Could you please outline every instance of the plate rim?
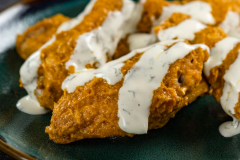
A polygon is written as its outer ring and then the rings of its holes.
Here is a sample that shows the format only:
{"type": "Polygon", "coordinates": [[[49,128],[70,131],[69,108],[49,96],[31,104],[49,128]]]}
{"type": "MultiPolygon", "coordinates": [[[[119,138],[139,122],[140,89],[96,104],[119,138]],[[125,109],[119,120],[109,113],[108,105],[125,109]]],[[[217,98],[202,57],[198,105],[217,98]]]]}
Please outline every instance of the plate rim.
{"type": "Polygon", "coordinates": [[[0,150],[4,152],[6,154],[10,156],[15,159],[20,160],[24,159],[33,160],[38,160],[32,157],[33,156],[28,155],[25,153],[19,150],[14,148],[6,143],[2,140],[0,138],[0,150]]]}

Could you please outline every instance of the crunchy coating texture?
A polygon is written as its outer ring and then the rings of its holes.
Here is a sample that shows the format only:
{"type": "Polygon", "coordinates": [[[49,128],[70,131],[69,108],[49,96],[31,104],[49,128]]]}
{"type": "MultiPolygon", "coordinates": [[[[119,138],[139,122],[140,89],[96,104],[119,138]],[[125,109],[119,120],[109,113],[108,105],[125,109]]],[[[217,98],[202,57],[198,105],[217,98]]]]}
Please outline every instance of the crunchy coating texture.
{"type": "Polygon", "coordinates": [[[190,16],[189,15],[176,12],[172,14],[171,17],[170,17],[167,19],[161,24],[155,27],[154,26],[154,31],[156,35],[159,31],[160,31],[164,30],[168,28],[176,26],[185,20],[189,19],[192,17],[190,16]]]}
{"type": "Polygon", "coordinates": [[[38,77],[37,88],[35,91],[36,96],[41,106],[48,108],[53,109],[53,104],[58,101],[58,99],[62,96],[63,92],[61,89],[61,85],[63,81],[69,74],[73,72],[73,67],[68,70],[65,68],[65,64],[69,59],[74,50],[78,36],[82,34],[90,31],[102,25],[109,12],[119,10],[122,8],[122,1],[108,0],[97,0],[93,7],[92,11],[89,14],[85,16],[82,22],[70,30],[68,31],[63,31],[57,34],[55,42],[42,50],[40,55],[42,63],[39,67],[38,72],[38,77]]]}
{"type": "MultiPolygon", "coordinates": [[[[101,138],[115,136],[132,136],[134,135],[122,131],[118,125],[118,107],[117,103],[119,90],[122,86],[123,80],[119,81],[114,85],[110,85],[104,80],[100,78],[95,78],[83,86],[78,86],[73,93],[67,93],[65,90],[64,94],[54,107],[53,113],[50,126],[46,127],[45,132],[49,134],[49,138],[55,142],[63,144],[68,143],[86,138],[101,138]]],[[[202,72],[203,64],[208,58],[208,53],[200,48],[195,49],[197,50],[192,51],[182,59],[177,60],[176,62],[170,65],[170,67],[159,88],[156,89],[152,98],[152,103],[150,107],[149,125],[149,129],[155,129],[160,128],[166,124],[170,118],[173,118],[177,112],[184,106],[193,101],[199,96],[207,92],[208,92],[208,86],[205,81],[202,81],[202,72]]],[[[124,76],[131,67],[138,61],[142,54],[141,52],[125,62],[125,64],[121,69],[121,71],[124,76]]]]}
{"type": "Polygon", "coordinates": [[[25,60],[33,53],[36,51],[44,44],[49,40],[51,39],[51,38],[56,32],[59,26],[64,22],[68,21],[70,18],[64,16],[60,14],[58,14],[48,18],[47,18],[37,23],[33,26],[29,27],[23,34],[19,34],[17,37],[16,43],[16,47],[17,51],[21,58],[22,58],[25,60]]]}
{"type": "Polygon", "coordinates": [[[117,59],[131,52],[130,51],[128,40],[129,35],[128,34],[125,38],[120,40],[120,42],[119,42],[116,50],[113,57],[113,61],[115,59],[117,59]]]}
{"type": "MultiPolygon", "coordinates": [[[[199,44],[201,43],[207,45],[210,49],[218,42],[223,39],[227,37],[227,34],[219,27],[209,26],[204,29],[200,31],[195,33],[195,36],[193,40],[189,42],[192,44],[199,44]]],[[[176,26],[185,20],[191,18],[189,15],[181,13],[173,13],[172,15],[161,24],[157,26],[154,28],[155,34],[158,34],[159,31],[172,27],[176,26]]]]}
{"type": "MultiPolygon", "coordinates": [[[[215,67],[210,70],[210,76],[208,77],[207,78],[209,82],[211,85],[211,91],[210,91],[218,102],[220,103],[220,99],[223,93],[223,90],[225,82],[224,77],[226,70],[228,70],[232,63],[236,60],[239,55],[240,45],[240,43],[238,43],[228,54],[226,58],[223,61],[221,65],[215,67]]],[[[234,108],[235,114],[232,116],[235,116],[239,121],[240,119],[240,92],[239,95],[238,101],[234,108]]],[[[236,74],[238,74],[237,72],[236,74]]]]}
{"type": "Polygon", "coordinates": [[[167,29],[171,27],[177,26],[178,25],[182,22],[188,19],[191,19],[191,16],[190,15],[178,12],[174,12],[170,17],[166,19],[160,24],[154,27],[154,33],[156,34],[160,31],[167,29]]]}
{"type": "Polygon", "coordinates": [[[195,38],[189,43],[194,44],[198,44],[202,43],[207,45],[210,49],[215,46],[216,43],[227,37],[227,34],[219,27],[210,27],[212,26],[208,27],[196,33],[195,34],[195,38]]]}
{"type": "Polygon", "coordinates": [[[210,70],[210,74],[207,78],[212,87],[211,91],[213,95],[219,103],[220,101],[220,99],[223,93],[222,91],[224,86],[225,80],[224,81],[223,77],[225,73],[227,69],[228,70],[231,64],[235,61],[238,56],[240,48],[240,43],[238,43],[228,54],[226,58],[223,61],[221,65],[215,67],[210,70]]]}
{"type": "Polygon", "coordinates": [[[161,15],[163,7],[166,6],[167,6],[174,2],[168,2],[164,0],[146,0],[145,4],[144,2],[144,7],[143,11],[142,16],[137,26],[137,28],[139,32],[150,33],[151,31],[154,20],[158,19],[161,15]]]}

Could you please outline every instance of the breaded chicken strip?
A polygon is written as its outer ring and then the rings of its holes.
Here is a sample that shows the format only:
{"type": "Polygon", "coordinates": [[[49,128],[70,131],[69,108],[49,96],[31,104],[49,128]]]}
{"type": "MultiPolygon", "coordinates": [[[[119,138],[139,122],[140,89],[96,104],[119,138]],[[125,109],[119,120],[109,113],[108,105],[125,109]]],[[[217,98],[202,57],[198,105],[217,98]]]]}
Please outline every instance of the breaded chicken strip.
{"type": "Polygon", "coordinates": [[[149,129],[155,129],[163,127],[182,107],[187,105],[208,91],[208,86],[206,82],[202,80],[202,72],[203,64],[209,57],[206,45],[198,45],[192,46],[182,42],[170,42],[162,42],[142,50],[138,50],[127,55],[115,61],[111,62],[104,67],[94,71],[85,72],[71,75],[64,81],[63,86],[65,89],[64,94],[59,101],[55,104],[50,126],[47,127],[45,131],[49,134],[49,138],[55,142],[63,144],[87,138],[101,138],[115,136],[131,136],[144,133],[149,129]],[[143,79],[148,79],[142,74],[136,73],[146,70],[146,76],[150,75],[148,83],[141,83],[143,79]],[[130,88],[125,86],[134,76],[140,76],[137,81],[129,84],[130,88]],[[138,104],[135,109],[130,105],[123,108],[122,104],[132,103],[131,101],[135,101],[134,104],[138,104]],[[153,83],[157,87],[149,92],[153,96],[145,95],[153,83]],[[166,71],[166,73],[158,83],[157,77],[166,71]],[[134,132],[130,126],[131,123],[136,124],[134,128],[138,128],[134,132]],[[141,123],[144,116],[146,119],[146,127],[141,123]],[[184,54],[181,58],[174,60],[174,56],[184,54]],[[156,71],[157,75],[151,74],[151,69],[156,71]],[[137,87],[137,90],[131,92],[131,87],[137,87]],[[86,83],[82,82],[81,77],[85,77],[86,83]],[[144,105],[145,100],[150,102],[149,105],[144,105]],[[130,116],[131,121],[128,121],[125,116],[130,116]],[[152,54],[156,56],[154,61],[151,57],[152,54]],[[154,65],[160,65],[160,68],[154,68],[154,65]],[[153,65],[153,68],[147,68],[148,65],[153,65]],[[130,98],[129,101],[123,97],[125,96],[130,98]],[[170,56],[168,60],[163,57],[170,56]],[[145,129],[142,133],[141,126],[145,129]],[[139,120],[132,118],[137,116],[139,120]],[[144,112],[140,111],[145,107],[144,112]],[[115,78],[120,79],[117,82],[115,78]],[[159,49],[163,46],[163,50],[159,49]],[[125,94],[123,91],[127,89],[125,94]]]}
{"type": "Polygon", "coordinates": [[[133,23],[132,16],[133,10],[135,6],[134,2],[127,0],[116,1],[114,0],[92,0],[83,12],[78,17],[63,25],[61,31],[55,35],[52,39],[26,61],[20,71],[21,77],[21,81],[24,87],[28,92],[31,98],[42,106],[53,110],[53,104],[59,100],[63,93],[61,89],[61,85],[64,79],[71,73],[78,72],[87,68],[96,68],[107,62],[107,59],[112,57],[119,41],[122,39],[132,26],[127,26],[133,23]]]}
{"type": "Polygon", "coordinates": [[[239,131],[240,111],[240,94],[239,90],[240,88],[239,83],[240,77],[239,70],[240,58],[239,54],[240,48],[240,40],[236,38],[231,37],[227,37],[220,41],[212,48],[210,56],[204,67],[204,72],[208,80],[211,85],[211,92],[216,99],[222,106],[223,110],[230,116],[233,118],[233,122],[229,122],[223,123],[220,127],[220,133],[226,137],[230,137],[240,133],[239,131]]]}
{"type": "Polygon", "coordinates": [[[29,27],[23,34],[19,34],[17,37],[16,44],[16,48],[19,55],[25,60],[33,53],[36,51],[44,44],[49,40],[52,38],[52,37],[56,32],[59,26],[63,23],[71,19],[67,17],[60,14],[58,14],[48,18],[47,18],[37,23],[33,26],[29,27]]]}

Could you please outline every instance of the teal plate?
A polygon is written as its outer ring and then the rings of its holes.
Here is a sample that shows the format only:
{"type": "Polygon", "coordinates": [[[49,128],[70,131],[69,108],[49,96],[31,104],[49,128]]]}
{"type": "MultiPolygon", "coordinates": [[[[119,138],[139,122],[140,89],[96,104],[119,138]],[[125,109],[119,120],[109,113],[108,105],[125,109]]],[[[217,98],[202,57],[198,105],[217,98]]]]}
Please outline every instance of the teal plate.
{"type": "Polygon", "coordinates": [[[212,96],[203,97],[198,99],[190,105],[185,107],[172,119],[163,128],[149,131],[147,135],[138,135],[131,138],[116,138],[94,139],[87,139],[65,145],[56,144],[48,139],[48,135],[44,133],[45,127],[50,124],[51,112],[45,115],[37,116],[28,115],[19,111],[15,106],[18,100],[26,94],[26,91],[18,86],[19,73],[19,69],[24,61],[19,57],[15,49],[14,42],[17,33],[23,31],[29,26],[46,17],[59,13],[72,17],[76,16],[84,7],[87,3],[87,0],[49,0],[29,2],[24,5],[16,5],[0,14],[0,138],[0,148],[7,153],[16,158],[24,157],[30,159],[33,157],[39,159],[46,159],[50,160],[59,159],[201,159],[205,160],[212,159],[240,159],[240,135],[229,138],[225,138],[221,136],[218,130],[219,125],[224,122],[231,119],[225,114],[220,105],[216,102],[212,96]]]}

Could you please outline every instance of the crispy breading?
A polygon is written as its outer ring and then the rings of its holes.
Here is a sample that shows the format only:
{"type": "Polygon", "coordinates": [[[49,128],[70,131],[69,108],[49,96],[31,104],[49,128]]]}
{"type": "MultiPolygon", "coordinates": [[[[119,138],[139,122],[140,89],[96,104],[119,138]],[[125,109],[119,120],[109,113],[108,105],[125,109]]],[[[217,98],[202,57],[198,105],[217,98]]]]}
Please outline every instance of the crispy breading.
{"type": "MultiPolygon", "coordinates": [[[[109,85],[103,78],[95,78],[83,86],[78,86],[73,93],[69,93],[65,90],[64,94],[59,101],[55,104],[50,126],[46,128],[45,132],[49,134],[49,138],[55,142],[63,144],[87,138],[101,138],[115,136],[133,136],[133,134],[125,133],[118,125],[118,96],[119,90],[123,84],[123,79],[114,85],[109,85]]],[[[156,89],[152,98],[152,103],[150,107],[149,124],[149,129],[155,129],[160,128],[166,124],[171,117],[172,119],[180,109],[193,101],[199,96],[207,92],[208,92],[208,86],[205,81],[202,81],[202,72],[203,64],[208,58],[208,53],[200,48],[195,49],[182,59],[177,60],[175,63],[171,64],[167,74],[165,76],[159,88],[156,89]]],[[[129,60],[125,61],[125,65],[121,69],[121,71],[124,76],[141,57],[142,53],[139,53],[129,60]]]]}
{"type": "Polygon", "coordinates": [[[40,21],[33,26],[29,27],[23,34],[19,34],[17,37],[16,43],[16,47],[17,51],[21,58],[22,58],[25,60],[33,53],[36,51],[44,44],[49,40],[51,39],[51,38],[56,32],[59,26],[63,23],[71,19],[67,17],[60,14],[58,14],[49,18],[43,19],[45,20],[40,21]]]}
{"type": "Polygon", "coordinates": [[[63,92],[61,89],[61,85],[63,81],[69,74],[73,72],[73,67],[69,70],[66,69],[65,64],[70,58],[73,52],[76,45],[76,41],[78,37],[82,34],[90,31],[102,25],[107,16],[109,12],[119,10],[122,8],[122,1],[106,0],[98,0],[94,5],[92,10],[89,14],[85,16],[82,22],[70,30],[61,32],[56,35],[56,40],[52,44],[41,50],[41,55],[40,55],[42,63],[39,67],[38,72],[38,77],[37,88],[35,92],[37,99],[41,106],[48,108],[53,109],[53,104],[58,101],[58,99],[62,96],[63,92]]]}

